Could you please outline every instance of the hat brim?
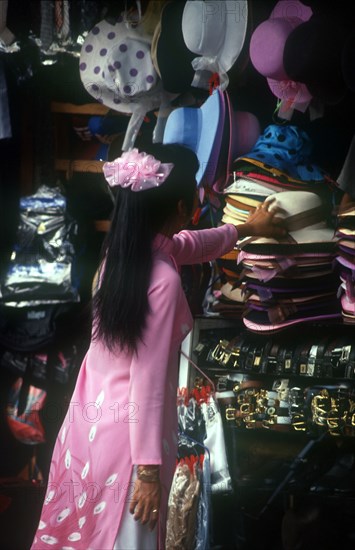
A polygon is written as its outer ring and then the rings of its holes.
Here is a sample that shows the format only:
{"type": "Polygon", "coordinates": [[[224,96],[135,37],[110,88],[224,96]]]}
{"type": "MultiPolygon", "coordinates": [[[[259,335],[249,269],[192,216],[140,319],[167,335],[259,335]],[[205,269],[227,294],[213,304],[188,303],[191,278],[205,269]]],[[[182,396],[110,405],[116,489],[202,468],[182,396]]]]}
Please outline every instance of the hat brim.
{"type": "Polygon", "coordinates": [[[289,327],[302,323],[303,324],[307,322],[311,323],[320,322],[328,322],[333,320],[336,321],[341,317],[341,313],[328,313],[293,319],[289,319],[282,323],[270,323],[267,318],[267,314],[260,315],[260,312],[250,312],[247,316],[243,318],[243,321],[248,330],[255,332],[269,333],[282,330],[289,327]]]}
{"type": "MultiPolygon", "coordinates": [[[[105,20],[96,24],[93,29],[89,32],[81,48],[79,67],[81,81],[89,94],[98,102],[116,111],[128,114],[139,112],[145,113],[158,108],[162,100],[163,89],[161,80],[157,80],[157,82],[151,90],[125,99],[114,84],[110,85],[105,77],[105,68],[104,64],[105,58],[101,57],[97,54],[102,50],[107,50],[115,45],[115,40],[107,37],[111,36],[115,37],[119,36],[123,38],[122,29],[128,38],[128,31],[121,20],[117,21],[114,25],[105,20]]],[[[137,33],[137,38],[146,44],[150,43],[145,38],[137,33]]]]}
{"type": "Polygon", "coordinates": [[[218,160],[223,133],[225,114],[225,105],[223,93],[217,88],[199,108],[188,107],[184,107],[176,109],[169,115],[164,132],[163,143],[178,143],[192,149],[195,153],[199,162],[199,168],[196,175],[197,186],[202,185],[213,186],[218,164],[218,160]]]}
{"type": "Polygon", "coordinates": [[[288,18],[295,17],[300,19],[303,21],[307,21],[312,16],[313,12],[311,8],[298,0],[279,0],[274,7],[270,15],[270,19],[277,18],[288,18]]]}

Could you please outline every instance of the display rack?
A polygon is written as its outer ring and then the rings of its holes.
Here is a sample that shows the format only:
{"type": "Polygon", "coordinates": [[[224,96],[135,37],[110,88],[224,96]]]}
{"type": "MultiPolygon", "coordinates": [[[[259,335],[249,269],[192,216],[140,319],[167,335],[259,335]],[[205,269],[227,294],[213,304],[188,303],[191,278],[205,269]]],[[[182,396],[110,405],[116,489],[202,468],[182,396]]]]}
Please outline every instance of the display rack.
{"type": "MultiPolygon", "coordinates": [[[[72,141],[73,129],[69,126],[74,115],[104,116],[109,112],[109,108],[97,103],[77,104],[53,101],[51,103],[51,111],[53,119],[54,139],[54,168],[56,172],[64,174],[67,181],[76,172],[95,174],[101,174],[104,161],[78,158],[73,158],[73,145],[72,141]]],[[[107,232],[111,223],[107,220],[94,220],[95,229],[99,232],[107,232]]]]}

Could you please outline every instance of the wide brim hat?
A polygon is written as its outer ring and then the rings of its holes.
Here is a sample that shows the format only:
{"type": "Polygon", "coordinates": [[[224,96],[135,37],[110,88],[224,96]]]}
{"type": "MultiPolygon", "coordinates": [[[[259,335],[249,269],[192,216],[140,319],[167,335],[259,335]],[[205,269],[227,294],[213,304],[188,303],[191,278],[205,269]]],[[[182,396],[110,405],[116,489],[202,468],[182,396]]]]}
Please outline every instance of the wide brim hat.
{"type": "Polygon", "coordinates": [[[214,185],[215,192],[221,192],[229,182],[231,174],[233,160],[249,151],[255,144],[260,134],[261,129],[260,124],[256,116],[252,113],[245,111],[238,111],[233,108],[228,92],[226,90],[223,92],[226,109],[226,114],[223,139],[222,144],[222,154],[225,156],[221,158],[221,163],[224,164],[222,172],[223,174],[214,185]]]}
{"type": "Polygon", "coordinates": [[[186,107],[178,108],[171,112],[167,120],[164,132],[163,143],[175,143],[180,144],[194,151],[199,161],[199,168],[195,178],[198,186],[202,185],[211,187],[214,183],[217,172],[218,162],[222,140],[226,110],[224,95],[219,89],[215,89],[211,95],[204,102],[201,107],[186,107]]]}
{"type": "Polygon", "coordinates": [[[249,50],[251,62],[257,71],[265,77],[277,80],[289,80],[283,64],[283,52],[286,41],[293,29],[310,18],[312,14],[312,10],[296,0],[280,0],[271,13],[269,18],[258,25],[253,32],[251,37],[249,50]]]}
{"type": "Polygon", "coordinates": [[[319,15],[313,15],[309,20],[296,27],[287,38],[285,45],[283,59],[285,70],[291,79],[304,83],[313,97],[325,103],[334,104],[342,100],[346,93],[346,85],[343,77],[341,61],[343,50],[347,36],[342,27],[330,18],[319,15]]]}
{"type": "Polygon", "coordinates": [[[160,21],[153,36],[152,45],[152,52],[153,62],[162,80],[165,90],[172,93],[182,93],[189,89],[191,86],[194,75],[194,71],[191,64],[194,56],[185,45],[182,32],[182,17],[186,1],[182,0],[165,3],[163,8],[160,21]]]}
{"type": "Polygon", "coordinates": [[[284,126],[272,124],[268,126],[260,136],[252,150],[248,154],[243,157],[243,160],[254,159],[268,165],[270,169],[275,168],[302,182],[319,182],[324,180],[325,175],[323,170],[311,160],[312,143],[307,133],[300,128],[294,125],[284,125],[284,126]]]}
{"type": "Polygon", "coordinates": [[[253,148],[259,137],[261,132],[261,127],[258,118],[251,112],[236,110],[231,103],[229,94],[225,91],[227,109],[229,120],[230,136],[228,150],[228,167],[230,170],[233,160],[249,152],[253,148]]]}
{"type": "Polygon", "coordinates": [[[312,10],[297,0],[280,0],[276,5],[271,13],[269,18],[258,25],[251,36],[249,51],[251,61],[256,70],[266,78],[270,89],[277,98],[283,101],[285,105],[295,107],[299,110],[305,110],[313,98],[307,87],[300,82],[290,79],[285,69],[283,61],[283,54],[286,41],[291,32],[302,23],[310,18],[312,14],[312,10]]]}
{"type": "Polygon", "coordinates": [[[302,315],[296,316],[291,316],[284,321],[273,323],[270,322],[267,312],[259,312],[253,311],[249,312],[243,316],[243,322],[247,329],[253,332],[263,333],[266,334],[271,333],[302,324],[307,323],[315,323],[319,322],[323,323],[327,322],[338,321],[341,317],[341,313],[334,307],[332,311],[329,307],[326,311],[322,312],[320,308],[315,308],[313,312],[309,312],[309,316],[302,315]]]}
{"type": "MultiPolygon", "coordinates": [[[[264,200],[264,198],[274,193],[279,191],[278,186],[265,186],[262,182],[252,179],[242,177],[238,177],[227,187],[225,188],[224,193],[227,194],[243,196],[247,197],[250,199],[254,199],[255,202],[259,202],[258,199],[264,200]]],[[[253,202],[249,203],[253,205],[253,202]]]]}
{"type": "Polygon", "coordinates": [[[146,113],[164,106],[168,107],[176,95],[169,94],[164,88],[161,80],[154,67],[151,56],[151,37],[143,32],[140,26],[132,27],[121,15],[114,24],[104,20],[95,25],[88,34],[81,48],[79,67],[81,81],[89,94],[98,102],[116,111],[132,115],[126,131],[123,150],[132,148],[146,113]]]}
{"type": "Polygon", "coordinates": [[[148,111],[160,106],[162,85],[151,60],[150,49],[150,39],[136,30],[127,26],[122,15],[115,24],[103,20],[94,26],[88,34],[81,48],[79,68],[82,82],[87,91],[100,103],[114,110],[125,113],[132,113],[139,109],[148,111]]]}
{"type": "Polygon", "coordinates": [[[288,232],[288,236],[279,240],[271,238],[260,238],[256,239],[252,238],[254,244],[275,244],[287,241],[290,237],[294,243],[299,244],[329,242],[333,242],[335,238],[335,231],[327,225],[328,206],[324,205],[322,199],[318,194],[307,191],[285,191],[271,195],[265,199],[265,204],[270,204],[269,208],[270,212],[279,210],[278,217],[284,220],[285,226],[288,232]]]}
{"type": "Polygon", "coordinates": [[[213,2],[197,0],[188,0],[184,6],[182,22],[182,30],[185,43],[188,49],[199,57],[195,58],[192,64],[196,72],[193,81],[193,86],[208,89],[208,77],[214,73],[218,74],[222,89],[226,89],[228,82],[227,73],[233,66],[242,51],[246,36],[248,25],[248,0],[238,0],[234,2],[221,0],[217,2],[213,2]]]}

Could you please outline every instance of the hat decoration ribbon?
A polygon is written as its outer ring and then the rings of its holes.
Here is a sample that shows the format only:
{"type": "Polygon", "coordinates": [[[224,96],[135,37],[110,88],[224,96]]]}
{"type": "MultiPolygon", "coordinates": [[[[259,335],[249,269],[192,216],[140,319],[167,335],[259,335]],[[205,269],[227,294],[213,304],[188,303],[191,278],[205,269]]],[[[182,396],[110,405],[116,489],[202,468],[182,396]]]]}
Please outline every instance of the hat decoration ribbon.
{"type": "Polygon", "coordinates": [[[132,191],[137,192],[160,186],[167,178],[174,167],[174,163],[162,163],[153,156],[139,151],[135,148],[125,152],[118,158],[111,162],[107,162],[103,166],[104,175],[110,187],[115,187],[130,188],[132,191]]]}
{"type": "Polygon", "coordinates": [[[191,84],[191,86],[207,90],[210,88],[210,83],[211,75],[218,74],[219,82],[219,87],[223,92],[228,86],[229,82],[229,78],[226,71],[216,57],[197,57],[190,63],[195,71],[195,75],[191,84]]]}
{"type": "Polygon", "coordinates": [[[278,109],[280,117],[288,120],[291,118],[294,109],[304,113],[307,110],[312,100],[311,96],[308,101],[300,101],[300,97],[304,94],[305,85],[301,83],[290,80],[284,80],[277,83],[279,89],[279,93],[278,95],[281,100],[278,105],[278,109]]]}

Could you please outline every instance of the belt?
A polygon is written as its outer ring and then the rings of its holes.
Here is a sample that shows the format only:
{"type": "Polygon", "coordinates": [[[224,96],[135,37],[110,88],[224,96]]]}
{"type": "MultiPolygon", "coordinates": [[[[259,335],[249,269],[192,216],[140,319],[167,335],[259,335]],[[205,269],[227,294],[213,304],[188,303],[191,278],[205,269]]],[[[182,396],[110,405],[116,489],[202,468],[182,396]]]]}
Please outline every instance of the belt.
{"type": "Polygon", "coordinates": [[[331,377],[336,376],[334,373],[338,367],[338,363],[342,355],[342,351],[343,347],[346,342],[343,337],[339,337],[332,340],[328,345],[324,353],[323,362],[322,360],[323,368],[323,375],[331,377]]]}
{"type": "Polygon", "coordinates": [[[263,373],[267,373],[268,371],[268,364],[269,354],[273,344],[273,342],[270,338],[264,345],[262,355],[260,361],[260,372],[263,373]]]}
{"type": "Polygon", "coordinates": [[[280,348],[277,359],[277,368],[276,370],[278,374],[284,374],[290,372],[291,368],[292,352],[290,349],[288,345],[282,345],[280,348]]]}
{"type": "Polygon", "coordinates": [[[220,340],[219,342],[212,352],[212,357],[223,366],[228,368],[239,369],[240,367],[240,353],[242,344],[245,339],[245,335],[242,334],[235,337],[230,341],[226,340],[220,340]]]}
{"type": "Polygon", "coordinates": [[[272,374],[277,372],[277,360],[280,347],[280,343],[278,342],[273,342],[268,355],[267,366],[267,373],[268,373],[272,374]]]}
{"type": "MultiPolygon", "coordinates": [[[[307,340],[306,342],[298,346],[297,347],[294,354],[293,369],[292,367],[293,374],[298,375],[305,376],[309,375],[308,372],[308,358],[311,347],[311,343],[307,340]]],[[[310,366],[310,372],[312,369],[310,366]]]]}
{"type": "Polygon", "coordinates": [[[329,343],[329,338],[328,338],[321,340],[318,346],[315,360],[314,371],[314,375],[318,377],[328,376],[324,368],[323,362],[325,353],[327,348],[327,346],[329,343]]]}
{"type": "Polygon", "coordinates": [[[250,380],[249,383],[253,383],[254,387],[244,388],[242,389],[238,388],[235,405],[228,405],[225,409],[225,418],[227,422],[234,422],[238,427],[248,429],[264,428],[279,431],[289,431],[291,426],[291,420],[289,402],[279,399],[279,392],[275,390],[267,390],[256,386],[255,383],[259,386],[262,381],[254,381],[250,380]]]}
{"type": "Polygon", "coordinates": [[[264,346],[264,342],[258,341],[254,341],[249,347],[248,352],[246,353],[244,369],[249,371],[256,372],[260,372],[260,365],[264,346]]]}
{"type": "Polygon", "coordinates": [[[353,344],[343,346],[342,350],[341,355],[338,362],[338,369],[339,373],[333,375],[338,376],[348,378],[355,378],[355,345],[353,344]]]}

